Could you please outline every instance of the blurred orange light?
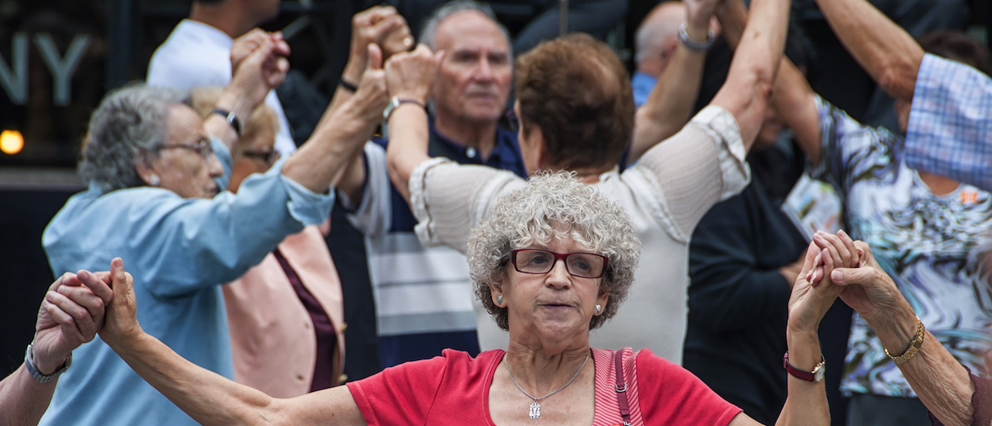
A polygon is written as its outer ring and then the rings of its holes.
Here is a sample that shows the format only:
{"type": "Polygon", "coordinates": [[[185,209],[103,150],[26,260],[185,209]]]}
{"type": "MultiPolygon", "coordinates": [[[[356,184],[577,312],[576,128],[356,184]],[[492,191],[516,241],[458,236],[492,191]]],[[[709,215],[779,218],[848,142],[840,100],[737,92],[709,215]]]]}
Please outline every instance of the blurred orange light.
{"type": "Polygon", "coordinates": [[[4,130],[0,135],[0,151],[12,155],[19,153],[23,149],[24,141],[22,134],[18,131],[14,130],[4,130]]]}

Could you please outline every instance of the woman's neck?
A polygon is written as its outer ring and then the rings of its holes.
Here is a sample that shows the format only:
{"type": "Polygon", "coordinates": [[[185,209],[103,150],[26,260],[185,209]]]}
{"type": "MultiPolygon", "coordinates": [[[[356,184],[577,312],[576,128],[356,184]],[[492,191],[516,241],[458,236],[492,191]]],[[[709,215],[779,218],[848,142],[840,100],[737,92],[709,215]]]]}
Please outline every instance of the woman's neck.
{"type": "Polygon", "coordinates": [[[588,343],[560,350],[538,346],[516,343],[511,341],[504,359],[506,366],[519,386],[535,397],[540,397],[563,386],[576,376],[584,362],[591,367],[591,363],[585,362],[587,357],[591,357],[591,351],[588,343]]]}

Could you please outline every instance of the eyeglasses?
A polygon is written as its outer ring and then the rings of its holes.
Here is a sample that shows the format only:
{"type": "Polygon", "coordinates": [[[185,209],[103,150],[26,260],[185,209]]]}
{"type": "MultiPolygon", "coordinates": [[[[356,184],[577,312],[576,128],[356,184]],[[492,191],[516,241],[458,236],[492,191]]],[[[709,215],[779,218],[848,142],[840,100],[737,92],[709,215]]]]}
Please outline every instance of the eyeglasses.
{"type": "Polygon", "coordinates": [[[190,145],[178,143],[168,144],[161,144],[156,146],[154,150],[173,149],[187,149],[195,152],[205,159],[209,159],[214,153],[211,143],[208,139],[203,139],[194,145],[190,145]]]}
{"type": "Polygon", "coordinates": [[[558,253],[536,249],[517,249],[511,251],[511,261],[518,272],[532,274],[543,274],[551,271],[559,259],[563,260],[568,273],[573,276],[583,278],[599,278],[604,275],[608,262],[608,257],[593,253],[558,253]]]}
{"type": "Polygon", "coordinates": [[[268,150],[246,150],[242,151],[242,156],[265,162],[266,164],[271,165],[281,157],[280,153],[274,149],[268,150]]]}

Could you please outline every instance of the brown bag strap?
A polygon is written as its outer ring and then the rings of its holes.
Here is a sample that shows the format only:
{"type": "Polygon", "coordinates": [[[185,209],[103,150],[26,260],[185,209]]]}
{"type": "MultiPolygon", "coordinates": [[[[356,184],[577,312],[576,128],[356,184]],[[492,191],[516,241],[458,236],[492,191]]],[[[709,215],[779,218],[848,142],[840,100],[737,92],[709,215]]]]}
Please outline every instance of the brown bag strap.
{"type": "Polygon", "coordinates": [[[623,374],[623,360],[622,360],[624,349],[621,349],[615,352],[614,359],[616,370],[616,380],[615,389],[618,394],[618,399],[621,417],[622,417],[624,426],[630,426],[630,410],[626,392],[627,388],[623,374]]]}

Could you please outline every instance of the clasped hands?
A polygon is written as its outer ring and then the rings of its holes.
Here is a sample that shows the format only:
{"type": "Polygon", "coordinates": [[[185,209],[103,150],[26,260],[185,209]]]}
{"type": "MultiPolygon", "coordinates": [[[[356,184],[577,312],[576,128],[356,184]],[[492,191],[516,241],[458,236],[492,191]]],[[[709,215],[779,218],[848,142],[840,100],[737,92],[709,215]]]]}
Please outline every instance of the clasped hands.
{"type": "Polygon", "coordinates": [[[904,301],[894,282],[880,267],[866,242],[852,240],[842,229],[835,234],[819,231],[815,234],[807,252],[803,267],[796,281],[790,301],[790,326],[815,331],[823,315],[837,296],[871,323],[895,309],[905,309],[899,301],[904,301]]]}

